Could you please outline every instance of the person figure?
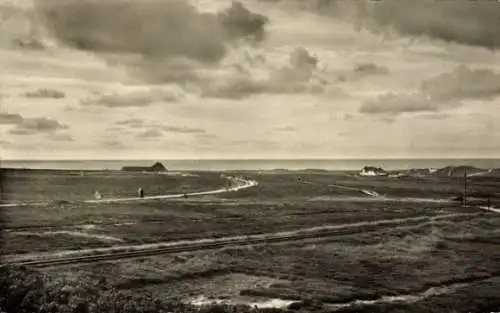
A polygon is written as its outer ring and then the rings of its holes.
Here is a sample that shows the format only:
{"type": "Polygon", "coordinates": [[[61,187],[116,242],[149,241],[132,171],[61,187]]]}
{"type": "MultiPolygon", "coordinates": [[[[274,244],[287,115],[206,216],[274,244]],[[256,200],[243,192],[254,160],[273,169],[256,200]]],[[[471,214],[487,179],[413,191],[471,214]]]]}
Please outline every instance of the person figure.
{"type": "Polygon", "coordinates": [[[140,198],[144,198],[144,191],[141,186],[138,190],[138,195],[140,198]]]}
{"type": "Polygon", "coordinates": [[[97,190],[94,195],[95,199],[99,200],[102,199],[102,196],[97,190]]]}

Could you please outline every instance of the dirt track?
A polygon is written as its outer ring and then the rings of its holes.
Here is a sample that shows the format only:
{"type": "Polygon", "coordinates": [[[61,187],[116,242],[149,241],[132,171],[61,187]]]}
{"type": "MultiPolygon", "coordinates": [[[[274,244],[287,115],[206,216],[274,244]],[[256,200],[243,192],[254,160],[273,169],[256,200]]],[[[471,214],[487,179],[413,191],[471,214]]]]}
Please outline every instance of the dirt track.
{"type": "MultiPolygon", "coordinates": [[[[431,221],[458,218],[483,214],[480,212],[476,213],[464,213],[444,214],[436,216],[425,216],[391,219],[335,225],[328,225],[294,230],[286,232],[268,233],[256,235],[227,237],[215,239],[207,239],[172,242],[163,242],[151,244],[133,245],[104,248],[63,251],[51,253],[32,254],[17,256],[7,256],[6,260],[7,264],[27,265],[36,267],[40,267],[106,261],[149,256],[163,254],[185,252],[263,244],[272,244],[351,234],[376,231],[386,228],[402,226],[413,226],[431,221]]],[[[249,181],[238,179],[237,186],[230,189],[220,189],[209,191],[193,193],[189,195],[207,195],[240,190],[258,185],[257,181],[249,181]]],[[[140,198],[130,198],[95,200],[88,200],[87,203],[97,203],[134,201],[146,199],[165,199],[183,197],[185,194],[175,194],[140,198]]],[[[394,200],[382,197],[376,191],[359,189],[337,185],[331,187],[357,190],[365,194],[365,199],[380,200],[394,200]]],[[[432,199],[412,199],[403,198],[395,200],[414,202],[425,201],[436,201],[432,199]]],[[[481,207],[481,209],[498,212],[499,210],[481,207]]]]}
{"type": "MultiPolygon", "coordinates": [[[[230,177],[225,177],[230,181],[236,184],[236,186],[229,188],[221,188],[213,190],[198,192],[176,194],[172,194],[140,197],[120,198],[101,199],[89,200],[82,201],[81,203],[107,203],[128,202],[150,200],[170,199],[181,198],[188,196],[197,196],[219,194],[229,192],[233,192],[238,191],[242,189],[253,187],[258,185],[258,182],[253,180],[245,180],[240,178],[230,177]]],[[[52,202],[37,202],[35,203],[10,203],[0,204],[0,207],[11,207],[34,206],[46,206],[52,204],[52,202]]]]}
{"type": "Polygon", "coordinates": [[[436,216],[425,216],[374,221],[335,225],[331,225],[300,229],[292,231],[245,236],[238,236],[221,238],[149,244],[121,246],[105,248],[64,251],[48,254],[13,256],[5,258],[5,265],[23,265],[35,267],[43,267],[72,264],[88,263],[133,258],[165,254],[238,247],[265,244],[274,244],[320,238],[378,231],[388,228],[402,226],[407,227],[440,220],[452,220],[456,218],[470,217],[482,214],[478,213],[445,214],[436,216]]]}

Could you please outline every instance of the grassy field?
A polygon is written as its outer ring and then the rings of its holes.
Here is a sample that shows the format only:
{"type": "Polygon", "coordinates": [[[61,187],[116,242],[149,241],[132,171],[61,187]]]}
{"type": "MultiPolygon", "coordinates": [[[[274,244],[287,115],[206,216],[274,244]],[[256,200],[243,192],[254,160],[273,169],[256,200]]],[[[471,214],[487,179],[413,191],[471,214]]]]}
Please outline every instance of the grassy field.
{"type": "Polygon", "coordinates": [[[225,182],[218,173],[205,173],[201,175],[194,174],[187,176],[173,174],[169,175],[144,174],[131,172],[109,171],[100,171],[85,172],[83,177],[79,171],[74,172],[68,171],[24,171],[2,170],[2,200],[7,201],[68,201],[92,199],[95,191],[99,191],[104,198],[125,197],[135,197],[139,187],[144,187],[146,195],[158,195],[170,193],[179,193],[200,191],[217,187],[225,182]]]}
{"type": "MultiPolygon", "coordinates": [[[[461,193],[461,180],[441,178],[360,178],[347,173],[312,172],[270,173],[240,172],[235,174],[259,181],[259,186],[235,192],[186,199],[107,204],[61,204],[48,206],[3,208],[9,231],[4,233],[4,252],[10,254],[110,246],[255,233],[273,232],[328,225],[337,225],[377,220],[458,213],[478,213],[451,219],[407,223],[402,222],[396,227],[384,227],[371,231],[292,243],[160,256],[137,259],[43,269],[51,277],[76,281],[86,278],[99,279],[104,277],[113,288],[165,298],[179,298],[189,302],[200,298],[230,300],[234,303],[253,304],[275,299],[306,302],[309,311],[372,312],[478,312],[500,304],[499,300],[493,296],[500,286],[500,214],[442,201],[461,193]],[[388,198],[383,200],[366,194],[363,190],[373,191],[388,198]]],[[[195,173],[199,176],[144,177],[143,188],[148,178],[156,186],[146,188],[161,193],[176,193],[184,183],[195,190],[214,189],[226,185],[218,173],[195,173]]],[[[47,196],[61,184],[69,191],[72,185],[77,198],[96,187],[81,183],[82,176],[64,180],[58,176],[55,183],[39,185],[47,196]]],[[[112,179],[133,192],[138,178],[123,175],[112,179]]],[[[500,187],[490,180],[471,181],[471,187],[479,190],[500,187]]],[[[9,191],[12,198],[19,192],[26,197],[28,188],[17,180],[9,191]]],[[[128,196],[109,180],[109,188],[117,188],[113,195],[128,196]]]]}

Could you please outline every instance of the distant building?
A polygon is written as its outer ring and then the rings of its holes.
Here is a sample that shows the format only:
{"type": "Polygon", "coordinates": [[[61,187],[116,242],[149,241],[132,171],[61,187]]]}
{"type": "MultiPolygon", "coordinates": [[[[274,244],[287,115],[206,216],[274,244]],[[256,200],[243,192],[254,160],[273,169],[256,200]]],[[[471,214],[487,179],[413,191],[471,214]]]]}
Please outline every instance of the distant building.
{"type": "Polygon", "coordinates": [[[359,175],[362,176],[388,176],[388,173],[384,170],[381,168],[370,166],[366,166],[360,171],[359,175]]]}
{"type": "Polygon", "coordinates": [[[167,172],[167,168],[162,164],[160,162],[156,162],[154,165],[150,166],[128,166],[122,167],[121,171],[134,172],[158,172],[156,173],[163,172],[167,172]]]}
{"type": "Polygon", "coordinates": [[[98,200],[102,199],[102,195],[98,192],[100,191],[96,191],[94,195],[95,199],[98,200]]]}

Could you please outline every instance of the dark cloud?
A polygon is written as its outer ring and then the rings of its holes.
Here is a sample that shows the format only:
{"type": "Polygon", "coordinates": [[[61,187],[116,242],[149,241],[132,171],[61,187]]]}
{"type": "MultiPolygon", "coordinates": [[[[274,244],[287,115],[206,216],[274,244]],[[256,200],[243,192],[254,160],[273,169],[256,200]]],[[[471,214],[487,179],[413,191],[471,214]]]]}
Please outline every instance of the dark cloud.
{"type": "Polygon", "coordinates": [[[65,96],[66,96],[64,92],[52,89],[37,89],[39,90],[24,93],[24,96],[30,98],[47,98],[58,99],[65,98],[65,96]]]}
{"type": "Polygon", "coordinates": [[[420,94],[399,94],[389,93],[367,101],[363,103],[359,110],[361,113],[374,114],[394,114],[405,113],[422,112],[437,111],[439,107],[438,107],[437,103],[430,100],[420,94]]]}
{"type": "Polygon", "coordinates": [[[0,112],[0,124],[19,124],[23,122],[23,117],[19,114],[13,114],[4,112],[0,112]]]}
{"type": "Polygon", "coordinates": [[[386,67],[378,65],[374,63],[360,63],[355,65],[354,69],[354,73],[366,75],[385,75],[389,74],[389,69],[386,67]]]}
{"type": "Polygon", "coordinates": [[[268,18],[260,14],[256,14],[245,8],[241,2],[233,1],[231,7],[224,11],[218,14],[218,19],[222,25],[227,35],[230,39],[249,38],[259,41],[263,40],[265,35],[264,26],[269,22],[268,18]]]}
{"type": "Polygon", "coordinates": [[[109,0],[105,1],[95,0],[82,1],[76,0],[38,0],[37,9],[50,31],[58,40],[77,49],[101,53],[130,53],[142,55],[147,59],[152,60],[181,56],[207,63],[217,62],[224,57],[231,42],[237,39],[262,40],[267,18],[251,12],[238,2],[234,2],[230,8],[218,13],[203,13],[184,0],[157,0],[131,1],[109,0]]]}
{"type": "Polygon", "coordinates": [[[159,89],[157,90],[143,91],[137,92],[133,92],[122,94],[109,94],[101,95],[94,99],[88,99],[82,100],[81,104],[88,105],[98,105],[107,107],[111,108],[132,107],[141,107],[150,105],[156,102],[173,102],[178,101],[179,96],[175,93],[170,91],[164,91],[159,89]]]}
{"type": "Polygon", "coordinates": [[[421,92],[439,101],[447,101],[467,99],[483,99],[492,98],[500,95],[500,75],[488,69],[471,69],[465,66],[460,66],[452,72],[442,74],[423,82],[421,88],[421,92]]]}
{"type": "Polygon", "coordinates": [[[297,47],[291,54],[290,59],[290,63],[292,67],[297,68],[316,69],[318,61],[318,59],[314,56],[312,56],[308,50],[302,47],[297,47]]]}
{"type": "Polygon", "coordinates": [[[324,91],[324,85],[327,83],[318,76],[317,69],[317,63],[320,61],[306,49],[302,47],[298,47],[290,54],[290,64],[274,72],[267,83],[266,91],[270,93],[299,93],[308,92],[315,93],[324,91]]]}
{"type": "Polygon", "coordinates": [[[434,0],[386,0],[382,1],[364,0],[351,1],[339,0],[261,0],[259,1],[275,2],[294,5],[301,9],[314,11],[320,14],[351,21],[357,30],[366,29],[375,33],[382,33],[388,30],[395,30],[401,34],[412,36],[426,36],[450,42],[493,49],[500,47],[500,22],[500,6],[496,0],[456,0],[452,1],[434,0]]]}
{"type": "Polygon", "coordinates": [[[372,21],[375,26],[386,27],[392,27],[402,33],[410,35],[423,35],[451,42],[490,48],[497,48],[500,44],[500,22],[500,7],[497,1],[474,1],[466,0],[444,1],[410,0],[384,0],[386,1],[370,2],[368,9],[363,12],[368,18],[368,28],[372,21]]]}
{"type": "Polygon", "coordinates": [[[44,118],[23,118],[22,122],[16,124],[16,127],[15,127],[9,131],[11,134],[22,135],[28,135],[40,133],[47,133],[51,134],[64,129],[68,129],[68,126],[61,124],[55,120],[43,117],[44,118]]]}
{"type": "Polygon", "coordinates": [[[30,50],[42,50],[46,49],[46,45],[40,40],[35,38],[21,38],[23,39],[18,39],[14,40],[14,43],[20,48],[30,50]]]}

